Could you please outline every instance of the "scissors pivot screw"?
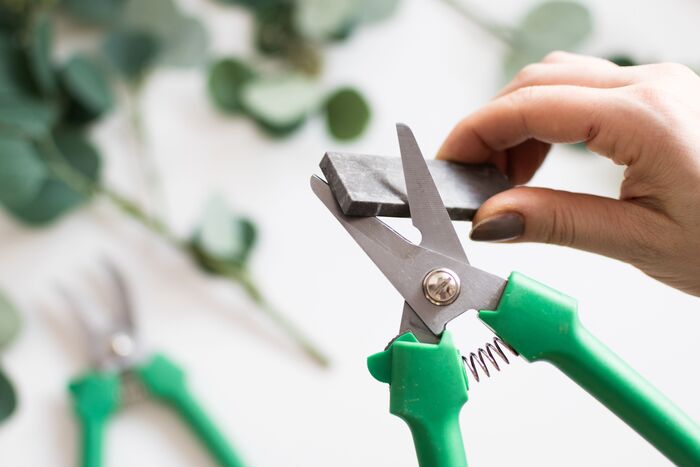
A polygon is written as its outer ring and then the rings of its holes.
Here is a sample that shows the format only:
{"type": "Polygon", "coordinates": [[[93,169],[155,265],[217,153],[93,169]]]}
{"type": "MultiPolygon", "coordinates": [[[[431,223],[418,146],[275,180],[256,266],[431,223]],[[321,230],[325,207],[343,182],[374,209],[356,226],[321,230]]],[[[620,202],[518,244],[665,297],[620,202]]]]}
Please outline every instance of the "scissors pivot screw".
{"type": "Polygon", "coordinates": [[[461,287],[459,278],[457,274],[451,270],[446,268],[436,268],[427,273],[423,281],[423,288],[425,296],[431,303],[441,306],[453,303],[459,295],[461,287]]]}
{"type": "Polygon", "coordinates": [[[113,354],[118,357],[128,357],[133,353],[135,349],[135,345],[134,341],[131,336],[125,333],[118,333],[111,337],[110,344],[110,349],[113,354]]]}

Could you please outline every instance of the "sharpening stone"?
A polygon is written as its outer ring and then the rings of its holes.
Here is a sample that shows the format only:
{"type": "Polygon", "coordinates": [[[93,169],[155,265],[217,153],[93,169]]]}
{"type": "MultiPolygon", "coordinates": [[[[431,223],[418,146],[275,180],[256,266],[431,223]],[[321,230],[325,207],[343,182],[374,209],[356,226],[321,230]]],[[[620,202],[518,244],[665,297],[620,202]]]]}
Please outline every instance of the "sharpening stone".
{"type": "MultiPolygon", "coordinates": [[[[350,216],[363,216],[410,217],[401,159],[398,157],[390,157],[371,155],[327,152],[321,161],[320,167],[332,191],[344,214],[350,216]]],[[[493,164],[462,164],[439,160],[427,160],[426,162],[450,216],[454,220],[471,220],[481,204],[493,195],[512,187],[507,179],[493,164]]]]}

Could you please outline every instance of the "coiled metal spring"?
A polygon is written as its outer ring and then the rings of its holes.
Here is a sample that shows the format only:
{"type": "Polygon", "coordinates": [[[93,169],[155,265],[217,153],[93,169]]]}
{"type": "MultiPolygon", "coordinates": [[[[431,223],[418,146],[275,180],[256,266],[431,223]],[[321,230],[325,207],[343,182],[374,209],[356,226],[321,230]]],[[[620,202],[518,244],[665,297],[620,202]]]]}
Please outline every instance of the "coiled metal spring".
{"type": "Polygon", "coordinates": [[[515,356],[519,355],[515,349],[498,337],[494,337],[493,342],[487,342],[484,348],[480,348],[475,352],[471,352],[468,357],[462,356],[463,363],[470,371],[476,381],[479,382],[480,378],[478,368],[479,366],[487,378],[490,374],[488,363],[490,363],[497,371],[501,370],[496,356],[500,357],[506,364],[510,363],[508,357],[502,348],[506,349],[515,356]]]}

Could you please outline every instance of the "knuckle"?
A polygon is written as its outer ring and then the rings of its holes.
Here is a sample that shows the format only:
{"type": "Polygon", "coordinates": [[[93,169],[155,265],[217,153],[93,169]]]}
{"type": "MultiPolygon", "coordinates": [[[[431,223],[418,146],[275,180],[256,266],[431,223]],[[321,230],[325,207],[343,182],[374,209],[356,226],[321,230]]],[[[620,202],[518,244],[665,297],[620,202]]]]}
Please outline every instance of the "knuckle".
{"type": "Polygon", "coordinates": [[[509,94],[509,99],[513,105],[517,106],[531,102],[535,98],[536,86],[524,86],[509,94]]]}
{"type": "Polygon", "coordinates": [[[533,81],[540,74],[541,66],[540,64],[529,64],[520,70],[516,75],[514,79],[515,82],[521,85],[524,85],[533,81]]]}
{"type": "Polygon", "coordinates": [[[687,66],[682,64],[669,62],[654,65],[656,71],[667,76],[680,77],[694,76],[695,72],[687,66]]]}
{"type": "Polygon", "coordinates": [[[669,100],[668,92],[658,85],[654,83],[644,82],[629,87],[629,89],[635,98],[640,101],[653,107],[656,107],[662,105],[669,100]]]}
{"type": "Polygon", "coordinates": [[[545,56],[542,60],[542,62],[547,63],[553,63],[560,62],[567,59],[567,58],[571,57],[571,53],[560,50],[556,50],[548,53],[545,56]]]}

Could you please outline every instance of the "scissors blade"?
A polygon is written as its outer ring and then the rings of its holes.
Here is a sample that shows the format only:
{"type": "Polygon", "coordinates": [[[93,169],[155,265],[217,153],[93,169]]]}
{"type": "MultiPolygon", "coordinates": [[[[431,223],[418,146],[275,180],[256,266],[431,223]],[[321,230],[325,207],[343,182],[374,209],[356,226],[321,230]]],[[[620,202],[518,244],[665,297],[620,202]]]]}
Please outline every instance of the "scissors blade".
{"type": "MultiPolygon", "coordinates": [[[[427,327],[435,336],[439,336],[444,330],[446,323],[470,309],[495,309],[505,284],[505,280],[480,270],[464,262],[424,247],[413,244],[375,217],[352,217],[344,215],[329,186],[317,176],[311,176],[311,189],[360,246],[401,295],[427,327]],[[427,300],[423,290],[422,283],[426,273],[438,267],[447,267],[456,273],[462,281],[462,291],[453,304],[438,307],[427,300]]],[[[413,318],[406,317],[408,323],[413,318]]]]}
{"type": "Polygon", "coordinates": [[[399,332],[399,336],[407,332],[411,332],[420,342],[425,343],[437,344],[440,340],[440,336],[432,332],[418,315],[408,302],[404,302],[399,332]]]}
{"type": "Polygon", "coordinates": [[[396,287],[397,271],[405,268],[404,262],[417,254],[421,248],[410,242],[386,224],[375,217],[349,217],[344,215],[328,184],[317,176],[311,176],[311,188],[317,196],[385,275],[396,287]]]}
{"type": "Polygon", "coordinates": [[[406,124],[396,124],[409,207],[413,225],[421,232],[422,238],[420,245],[424,247],[453,258],[462,262],[469,263],[466,254],[462,247],[453,225],[418,145],[412,132],[406,124]]]}

